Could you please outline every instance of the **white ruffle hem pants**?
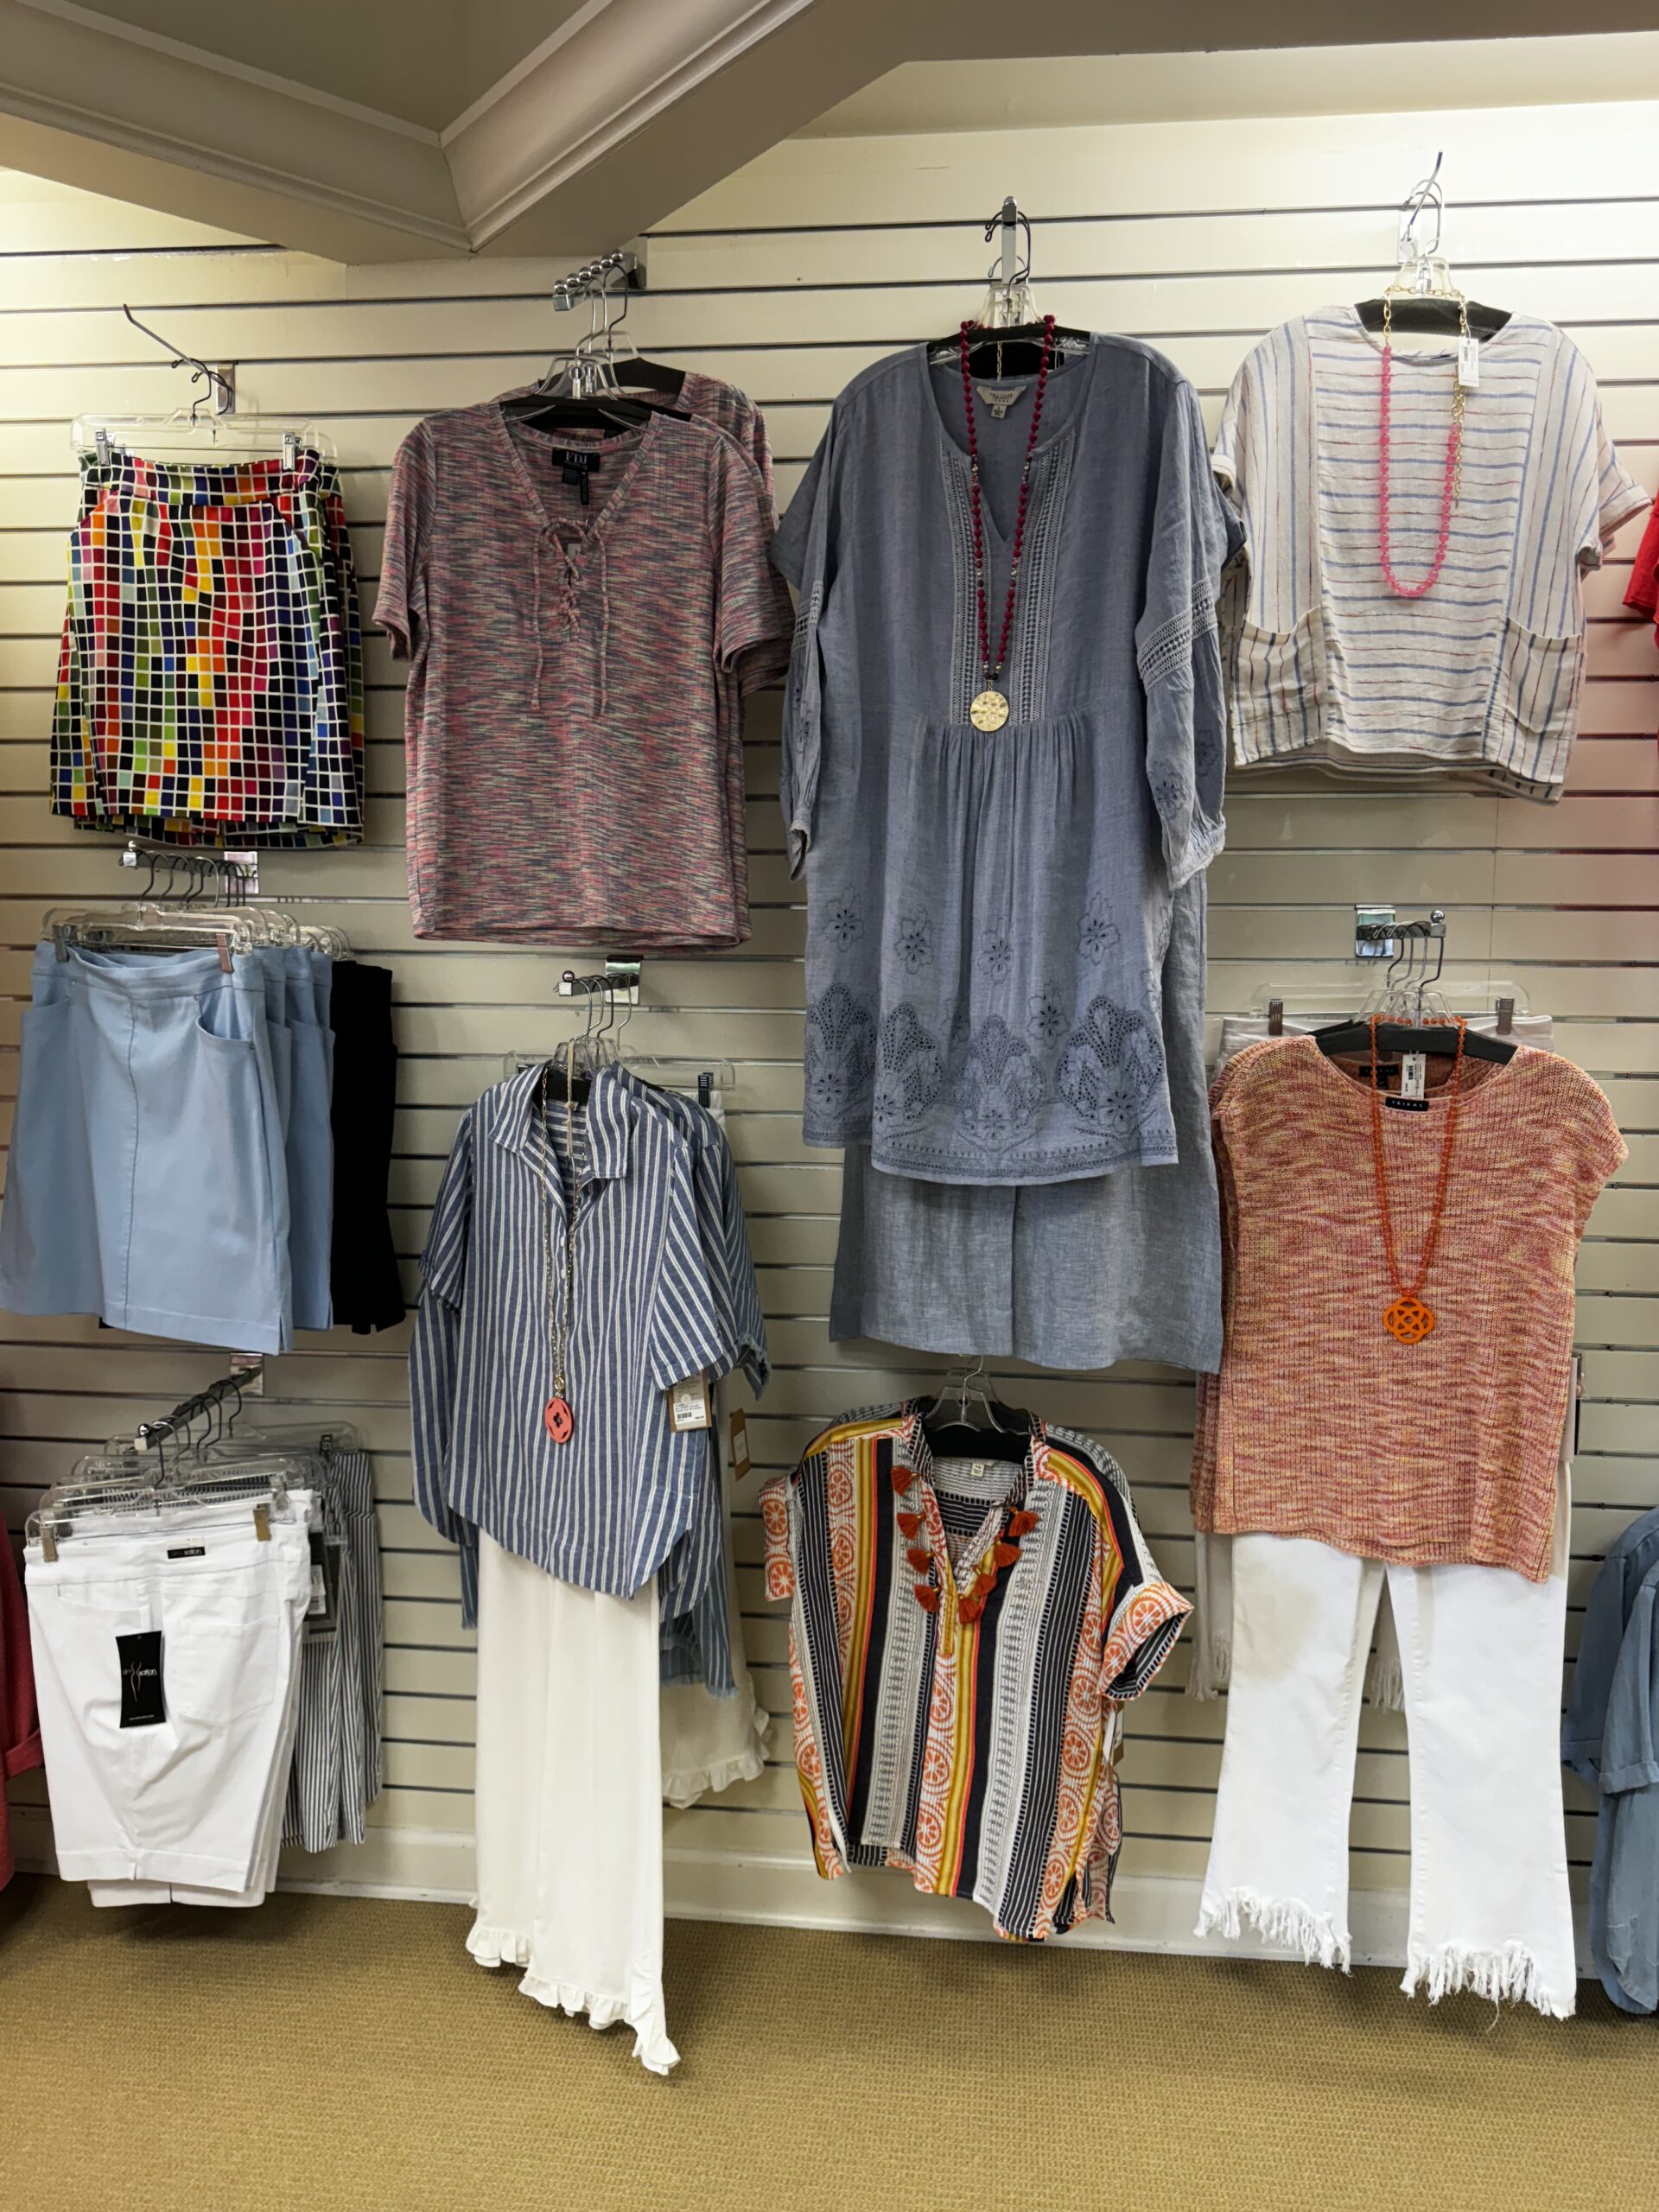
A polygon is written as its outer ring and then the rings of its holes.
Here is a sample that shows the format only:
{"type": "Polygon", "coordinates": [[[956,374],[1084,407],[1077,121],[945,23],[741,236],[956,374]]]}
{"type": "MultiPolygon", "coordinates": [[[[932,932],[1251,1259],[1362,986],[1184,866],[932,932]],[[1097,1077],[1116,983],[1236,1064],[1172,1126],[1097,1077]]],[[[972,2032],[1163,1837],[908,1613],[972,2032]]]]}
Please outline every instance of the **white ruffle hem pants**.
{"type": "Polygon", "coordinates": [[[635,2053],[650,2070],[665,2075],[679,2056],[667,2033],[663,1988],[663,1844],[657,1586],[654,1578],[631,1599],[607,1596],[564,1584],[480,1536],[476,1786],[477,1914],[467,1949],[484,1966],[521,1967],[520,1989],[542,2004],[587,2017],[596,2030],[625,2020],[635,2031],[635,2053]]]}
{"type": "Polygon", "coordinates": [[[1459,1990],[1524,2001],[1556,2018],[1573,2013],[1577,1984],[1558,1739],[1566,1604],[1566,1501],[1557,1511],[1555,1561],[1545,1583],[1487,1566],[1402,1567],[1360,1559],[1311,1540],[1251,1534],[1232,1539],[1232,1681],[1212,1842],[1197,1932],[1237,1936],[1244,1925],[1325,1967],[1349,1967],[1349,1833],[1363,1683],[1384,1579],[1397,1630],[1409,1745],[1411,1867],[1406,1993],[1425,1986],[1431,2001],[1459,1990]]]}

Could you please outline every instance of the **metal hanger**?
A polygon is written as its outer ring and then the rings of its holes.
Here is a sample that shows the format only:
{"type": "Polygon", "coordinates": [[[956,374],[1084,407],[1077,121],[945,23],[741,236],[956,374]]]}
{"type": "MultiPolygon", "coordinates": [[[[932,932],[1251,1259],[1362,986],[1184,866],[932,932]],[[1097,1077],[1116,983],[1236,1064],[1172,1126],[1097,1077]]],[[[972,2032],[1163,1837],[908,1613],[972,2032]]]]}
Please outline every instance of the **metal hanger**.
{"type": "Polygon", "coordinates": [[[1033,1431],[1031,1415],[994,1397],[987,1388],[983,1356],[970,1363],[950,1369],[935,1398],[921,1411],[922,1431],[936,1456],[1017,1460],[1026,1457],[1033,1431]],[[969,1419],[970,1402],[979,1409],[983,1420],[969,1419]],[[946,1411],[954,1401],[955,1412],[946,1411]]]}
{"type": "Polygon", "coordinates": [[[1367,329],[1381,330],[1388,321],[1395,330],[1430,334],[1460,335],[1465,322],[1470,334],[1484,340],[1510,322],[1512,311],[1472,302],[1454,283],[1440,248],[1445,200],[1439,177],[1444,155],[1439,152],[1432,172],[1412,188],[1399,209],[1398,264],[1395,277],[1377,297],[1357,303],[1357,312],[1367,329]],[[1418,227],[1432,214],[1433,237],[1421,235],[1418,227]]]}
{"type": "MultiPolygon", "coordinates": [[[[1043,327],[1031,294],[1032,226],[1011,195],[983,227],[986,242],[999,235],[999,255],[988,271],[988,290],[974,319],[983,334],[969,340],[969,361],[993,352],[995,376],[1033,374],[1040,365],[1043,327]]],[[[1057,324],[1052,337],[1052,364],[1086,351],[1091,340],[1089,332],[1057,324]]],[[[961,341],[959,330],[929,343],[929,363],[938,364],[960,359],[961,341]]]]}
{"type": "Polygon", "coordinates": [[[590,302],[590,331],[571,349],[555,354],[544,376],[531,390],[502,396],[497,402],[505,413],[534,429],[556,429],[562,427],[611,429],[639,427],[658,415],[690,421],[685,411],[628,397],[618,385],[613,351],[613,334],[626,315],[626,277],[620,289],[623,306],[613,320],[610,313],[612,269],[602,267],[587,289],[590,302]]]}
{"type": "MultiPolygon", "coordinates": [[[[1369,1058],[1374,1047],[1379,1068],[1405,1053],[1452,1058],[1460,1047],[1457,1023],[1438,988],[1444,968],[1446,931],[1445,913],[1437,908],[1427,921],[1395,924],[1401,946],[1389,967],[1377,1005],[1353,1020],[1316,1030],[1315,1041],[1327,1058],[1360,1054],[1366,1058],[1365,1079],[1369,1080],[1369,1058]],[[1427,966],[1429,944],[1437,948],[1433,974],[1427,966]],[[1421,964],[1415,952],[1422,946],[1421,964]]],[[[1460,1046],[1465,1058],[1503,1065],[1512,1059],[1517,1048],[1512,1038],[1465,1027],[1460,1046]]]]}
{"type": "Polygon", "coordinates": [[[87,415],[76,418],[72,427],[72,440],[78,452],[95,454],[101,467],[110,466],[117,450],[128,451],[141,444],[146,455],[171,451],[199,453],[203,442],[230,456],[280,457],[284,468],[294,469],[302,450],[333,458],[334,446],[312,423],[257,414],[238,414],[235,375],[224,365],[214,366],[178,347],[137,317],[124,302],[121,310],[130,324],[170,354],[172,368],[189,367],[191,388],[204,387],[191,402],[169,414],[87,415]]]}

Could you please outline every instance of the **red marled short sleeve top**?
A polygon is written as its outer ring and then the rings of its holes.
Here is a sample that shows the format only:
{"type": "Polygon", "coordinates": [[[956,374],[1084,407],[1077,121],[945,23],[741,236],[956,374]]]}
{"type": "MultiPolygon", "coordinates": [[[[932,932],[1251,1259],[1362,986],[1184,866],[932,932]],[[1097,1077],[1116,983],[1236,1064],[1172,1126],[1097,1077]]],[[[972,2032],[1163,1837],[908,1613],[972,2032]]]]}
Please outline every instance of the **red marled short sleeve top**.
{"type": "MultiPolygon", "coordinates": [[[[1376,1188],[1369,1090],[1304,1036],[1257,1044],[1229,1062],[1211,1092],[1213,1135],[1223,1195],[1225,1347],[1218,1376],[1202,1377],[1191,1496],[1200,1530],[1306,1536],[1358,1555],[1412,1564],[1465,1563],[1510,1567],[1537,1581],[1548,1573],[1560,1437],[1567,1408],[1576,1248],[1598,1192],[1626,1156],[1608,1101],[1595,1082],[1564,1058],[1522,1046],[1507,1064],[1466,1061],[1441,1232],[1421,1294],[1436,1316],[1432,1334],[1408,1345],[1385,1330],[1381,1316],[1396,1294],[1385,1254],[1376,1188]]],[[[1431,1218],[1448,1101],[1442,1094],[1422,1112],[1385,1112],[1383,1138],[1396,1251],[1407,1281],[1414,1278],[1431,1218]]]]}

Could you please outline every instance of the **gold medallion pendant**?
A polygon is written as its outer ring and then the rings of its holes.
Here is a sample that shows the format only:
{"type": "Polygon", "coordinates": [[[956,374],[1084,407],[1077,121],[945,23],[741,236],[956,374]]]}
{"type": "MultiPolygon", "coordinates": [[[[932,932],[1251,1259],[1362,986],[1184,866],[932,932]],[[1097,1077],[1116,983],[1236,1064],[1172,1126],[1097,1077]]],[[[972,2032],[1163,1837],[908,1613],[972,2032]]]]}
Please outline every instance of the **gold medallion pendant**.
{"type": "Polygon", "coordinates": [[[982,732],[991,732],[1003,728],[1009,717],[1009,703],[1005,696],[995,689],[987,688],[975,696],[969,708],[969,717],[974,727],[982,732]]]}
{"type": "Polygon", "coordinates": [[[1405,1295],[1399,1298],[1384,1311],[1384,1326],[1403,1344],[1413,1344],[1421,1342],[1433,1331],[1436,1322],[1434,1313],[1415,1296],[1405,1295]]]}

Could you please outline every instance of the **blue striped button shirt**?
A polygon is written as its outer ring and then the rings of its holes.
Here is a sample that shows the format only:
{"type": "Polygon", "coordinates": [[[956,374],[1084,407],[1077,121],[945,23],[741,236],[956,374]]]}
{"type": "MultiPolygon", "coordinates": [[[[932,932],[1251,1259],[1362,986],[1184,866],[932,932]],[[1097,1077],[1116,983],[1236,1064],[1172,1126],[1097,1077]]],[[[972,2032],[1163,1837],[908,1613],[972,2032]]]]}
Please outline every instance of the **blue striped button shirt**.
{"type": "MultiPolygon", "coordinates": [[[[675,1381],[733,1364],[734,1354],[711,1291],[697,1224],[691,1154],[666,1116],[646,1110],[615,1068],[595,1074],[576,1139],[581,1181],[566,1380],[575,1432],[563,1446],[550,1439],[542,1417],[554,1380],[544,1243],[551,1208],[555,1300],[562,1301],[566,1201],[557,1162],[543,1150],[537,1094],[542,1070],[535,1066],[485,1093],[461,1120],[435,1204],[422,1264],[424,1283],[411,1349],[415,1500],[426,1519],[462,1548],[464,1618],[476,1618],[476,1531],[566,1581],[615,1595],[630,1595],[666,1564],[683,1606],[699,1599],[715,1564],[698,1501],[709,1479],[708,1434],[671,1429],[665,1392],[675,1381]]],[[[551,1116],[556,1148],[563,1133],[556,1086],[551,1116]]]]}
{"type": "MultiPolygon", "coordinates": [[[[741,1365],[757,1397],[764,1391],[770,1372],[766,1338],[734,1164],[721,1126],[712,1113],[680,1093],[655,1089],[623,1067],[616,1072],[645,1112],[660,1113],[685,1140],[692,1155],[694,1197],[705,1267],[718,1315],[730,1342],[727,1365],[741,1365]]],[[[709,1471],[697,1505],[697,1524],[688,1552],[700,1559],[707,1547],[715,1560],[699,1599],[687,1602],[664,1577],[660,1627],[662,1680],[665,1682],[703,1682],[718,1696],[735,1694],[726,1593],[727,1541],[716,1423],[709,1433],[709,1471]]]]}

